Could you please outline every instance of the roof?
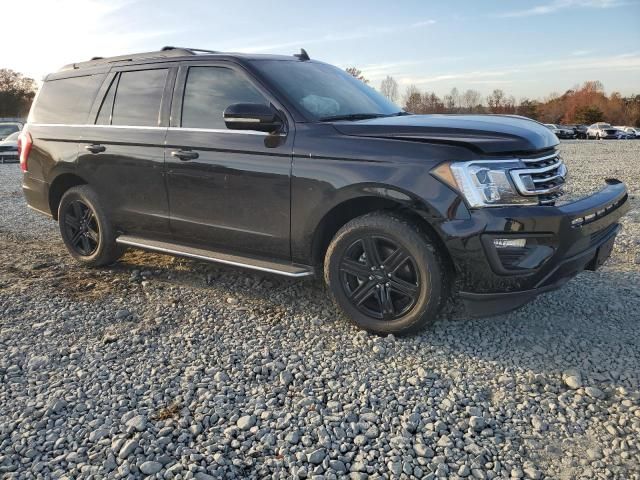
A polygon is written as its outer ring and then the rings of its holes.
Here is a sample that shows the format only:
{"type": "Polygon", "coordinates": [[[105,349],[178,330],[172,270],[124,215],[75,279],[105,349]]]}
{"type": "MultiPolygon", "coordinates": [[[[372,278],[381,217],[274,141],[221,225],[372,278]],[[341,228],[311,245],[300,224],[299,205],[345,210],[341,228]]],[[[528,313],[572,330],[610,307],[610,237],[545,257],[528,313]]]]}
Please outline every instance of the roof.
{"type": "Polygon", "coordinates": [[[94,57],[87,61],[68,64],[63,67],[60,71],[76,70],[80,69],[126,63],[149,63],[155,61],[178,60],[188,60],[193,59],[195,55],[200,59],[241,58],[247,60],[272,59],[277,60],[297,60],[302,61],[309,60],[307,53],[301,48],[301,53],[293,56],[223,52],[191,48],[174,47],[168,46],[156,51],[131,54],[109,57],[94,57]]]}

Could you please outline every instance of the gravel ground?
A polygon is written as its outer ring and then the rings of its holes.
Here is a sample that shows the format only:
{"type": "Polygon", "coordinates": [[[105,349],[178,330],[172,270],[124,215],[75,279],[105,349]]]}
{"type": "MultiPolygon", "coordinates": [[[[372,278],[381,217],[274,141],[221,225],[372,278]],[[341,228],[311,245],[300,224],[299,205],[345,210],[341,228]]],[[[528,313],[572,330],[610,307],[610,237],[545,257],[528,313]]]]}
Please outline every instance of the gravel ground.
{"type": "Polygon", "coordinates": [[[585,272],[564,287],[511,314],[483,319],[468,319],[458,307],[448,310],[427,332],[409,338],[377,337],[358,331],[341,318],[318,281],[299,281],[136,251],[129,252],[117,265],[97,271],[77,267],[65,253],[54,223],[28,210],[19,191],[19,166],[0,166],[0,478],[160,478],[164,479],[259,478],[475,478],[640,479],[640,283],[640,142],[564,142],[561,147],[570,169],[571,198],[597,190],[603,177],[617,176],[627,182],[634,198],[612,258],[599,272],[585,272]]]}

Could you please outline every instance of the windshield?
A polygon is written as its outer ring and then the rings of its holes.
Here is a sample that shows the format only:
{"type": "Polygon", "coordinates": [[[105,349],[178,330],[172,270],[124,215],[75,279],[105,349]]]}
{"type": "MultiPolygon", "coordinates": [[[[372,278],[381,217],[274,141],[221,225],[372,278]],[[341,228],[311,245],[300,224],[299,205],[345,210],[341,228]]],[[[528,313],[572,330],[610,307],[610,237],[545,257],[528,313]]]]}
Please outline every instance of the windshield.
{"type": "Polygon", "coordinates": [[[327,120],[343,118],[356,119],[401,114],[402,110],[373,89],[339,68],[327,64],[311,62],[295,61],[259,60],[252,63],[289,101],[299,107],[303,114],[313,120],[327,120]]]}
{"type": "Polygon", "coordinates": [[[20,132],[18,131],[8,136],[3,140],[8,141],[17,141],[18,138],[20,134],[20,132]]]}
{"type": "Polygon", "coordinates": [[[12,124],[8,125],[0,125],[0,137],[4,137],[10,134],[20,130],[19,126],[17,125],[12,124]]]}

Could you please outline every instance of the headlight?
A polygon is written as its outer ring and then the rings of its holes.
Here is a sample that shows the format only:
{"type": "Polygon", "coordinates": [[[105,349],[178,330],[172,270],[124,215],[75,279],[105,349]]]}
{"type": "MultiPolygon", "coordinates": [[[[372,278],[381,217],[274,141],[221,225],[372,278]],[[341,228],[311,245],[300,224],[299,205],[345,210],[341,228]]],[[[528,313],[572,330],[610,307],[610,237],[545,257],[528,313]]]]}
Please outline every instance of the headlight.
{"type": "Polygon", "coordinates": [[[517,160],[499,161],[484,161],[452,162],[446,162],[435,168],[432,172],[436,177],[454,189],[461,193],[471,208],[495,206],[522,205],[538,205],[537,197],[524,197],[519,194],[511,179],[509,170],[513,169],[522,168],[522,164],[517,160]]]}

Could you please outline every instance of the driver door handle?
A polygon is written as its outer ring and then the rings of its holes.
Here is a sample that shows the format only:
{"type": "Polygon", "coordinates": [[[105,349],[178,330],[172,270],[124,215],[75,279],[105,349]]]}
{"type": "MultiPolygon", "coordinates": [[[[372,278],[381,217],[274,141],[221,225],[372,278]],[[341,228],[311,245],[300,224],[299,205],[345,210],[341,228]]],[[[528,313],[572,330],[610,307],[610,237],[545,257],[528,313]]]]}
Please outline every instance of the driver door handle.
{"type": "Polygon", "coordinates": [[[91,145],[86,145],[85,148],[88,151],[95,154],[104,152],[107,148],[103,145],[97,144],[93,144],[91,145]]]}
{"type": "Polygon", "coordinates": [[[172,156],[177,158],[183,161],[195,160],[195,159],[199,158],[199,154],[196,152],[189,150],[179,150],[175,151],[172,151],[171,154],[172,156]]]}

